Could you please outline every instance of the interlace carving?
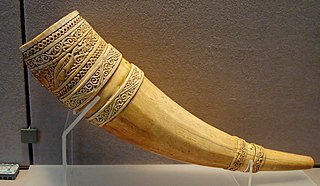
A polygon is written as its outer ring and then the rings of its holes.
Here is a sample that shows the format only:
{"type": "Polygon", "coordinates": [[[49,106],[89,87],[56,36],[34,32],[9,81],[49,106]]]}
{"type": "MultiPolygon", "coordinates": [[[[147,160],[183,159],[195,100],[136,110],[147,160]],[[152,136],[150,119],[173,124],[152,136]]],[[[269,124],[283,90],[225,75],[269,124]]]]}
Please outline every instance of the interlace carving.
{"type": "Polygon", "coordinates": [[[253,161],[253,172],[258,172],[260,168],[264,165],[266,159],[266,155],[263,147],[258,145],[256,145],[256,150],[257,148],[256,152],[257,151],[253,161]]]}
{"type": "Polygon", "coordinates": [[[52,43],[56,41],[71,29],[75,27],[78,23],[82,21],[84,19],[79,15],[77,15],[77,16],[70,20],[65,24],[45,38],[38,42],[34,45],[25,51],[23,53],[23,58],[26,59],[40,51],[52,43]]]}
{"type": "Polygon", "coordinates": [[[96,96],[97,94],[110,78],[119,65],[122,58],[122,57],[121,53],[112,46],[110,44],[110,49],[102,58],[100,64],[101,64],[99,68],[95,70],[93,74],[90,78],[83,86],[78,86],[81,88],[78,90],[73,94],[67,97],[62,99],[63,103],[71,109],[75,109],[75,110],[81,107],[96,96]]]}
{"type": "Polygon", "coordinates": [[[78,42],[81,39],[86,35],[91,28],[89,24],[85,21],[80,23],[74,29],[68,31],[72,31],[67,35],[62,36],[57,40],[56,40],[49,46],[45,48],[40,51],[35,55],[31,56],[30,58],[24,59],[24,62],[28,65],[31,70],[34,70],[42,68],[47,65],[51,63],[57,58],[64,56],[65,52],[66,52],[73,48],[78,42]]]}
{"type": "MultiPolygon", "coordinates": [[[[88,56],[93,47],[97,42],[99,38],[98,34],[88,27],[88,28],[80,26],[75,32],[72,32],[70,37],[68,36],[61,41],[57,44],[58,48],[52,48],[48,51],[35,57],[36,58],[40,59],[38,64],[43,64],[31,70],[35,77],[46,87],[51,91],[54,91],[61,83],[63,78],[67,77],[67,73],[73,72],[75,68],[80,66],[81,61],[85,59],[86,56],[88,56]],[[60,63],[67,65],[72,65],[72,71],[66,67],[62,72],[60,63]],[[41,56],[47,56],[46,58],[42,58],[41,56]],[[58,60],[63,59],[62,62],[58,60]]],[[[35,62],[31,64],[36,64],[35,62]]]]}
{"type": "Polygon", "coordinates": [[[60,99],[62,99],[71,93],[79,82],[83,80],[81,79],[87,76],[87,72],[95,65],[98,59],[102,56],[104,51],[106,50],[107,45],[103,40],[100,44],[100,46],[96,49],[91,57],[89,57],[89,58],[85,64],[74,76],[70,76],[70,75],[65,78],[64,79],[64,83],[57,89],[52,92],[60,99]],[[69,81],[65,80],[70,78],[71,77],[73,78],[69,81]]]}
{"type": "Polygon", "coordinates": [[[236,141],[236,152],[235,156],[230,165],[228,168],[228,170],[230,170],[234,171],[239,169],[243,164],[246,158],[247,154],[247,144],[245,140],[238,138],[236,141]]]}
{"type": "Polygon", "coordinates": [[[116,94],[110,98],[110,100],[95,114],[88,119],[95,125],[99,127],[103,127],[102,126],[110,121],[120,113],[130,101],[133,97],[139,88],[143,80],[144,75],[143,72],[139,68],[132,64],[132,68],[127,78],[124,83],[116,94]]]}

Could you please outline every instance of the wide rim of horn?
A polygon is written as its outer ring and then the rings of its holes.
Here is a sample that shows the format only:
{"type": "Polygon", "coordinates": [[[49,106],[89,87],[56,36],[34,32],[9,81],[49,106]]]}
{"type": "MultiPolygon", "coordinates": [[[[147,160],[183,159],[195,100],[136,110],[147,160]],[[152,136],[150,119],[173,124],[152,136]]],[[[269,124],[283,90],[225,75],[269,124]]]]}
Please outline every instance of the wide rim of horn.
{"type": "Polygon", "coordinates": [[[21,52],[24,52],[33,46],[38,42],[42,40],[57,30],[60,26],[65,24],[73,18],[78,15],[79,15],[79,13],[76,9],[75,11],[73,11],[56,22],[42,32],[32,39],[21,46],[19,48],[21,52]]]}

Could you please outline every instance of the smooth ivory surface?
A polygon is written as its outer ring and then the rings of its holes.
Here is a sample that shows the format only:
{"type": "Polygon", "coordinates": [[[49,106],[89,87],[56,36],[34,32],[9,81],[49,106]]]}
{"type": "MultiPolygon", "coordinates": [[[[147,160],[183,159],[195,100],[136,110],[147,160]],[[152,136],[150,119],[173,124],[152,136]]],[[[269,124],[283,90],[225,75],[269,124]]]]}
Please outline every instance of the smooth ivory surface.
{"type": "MultiPolygon", "coordinates": [[[[25,0],[25,7],[27,40],[32,38],[63,16],[76,9],[89,21],[98,33],[122,52],[124,57],[138,65],[153,82],[170,97],[182,106],[200,118],[229,133],[263,145],[264,147],[302,154],[311,155],[319,162],[320,139],[319,135],[320,95],[319,37],[320,23],[318,14],[320,5],[318,1],[253,1],[171,1],[89,1],[85,0],[73,1],[25,0]]],[[[80,164],[124,164],[173,162],[131,146],[84,122],[76,129],[74,150],[78,152],[74,160],[80,164]]],[[[34,147],[35,164],[61,164],[61,135],[67,110],[31,76],[32,125],[40,130],[40,140],[34,147]]]]}
{"type": "MultiPolygon", "coordinates": [[[[226,171],[222,169],[210,168],[192,165],[103,165],[94,166],[90,165],[75,165],[71,176],[71,185],[82,186],[107,186],[163,186],[167,185],[184,186],[238,186],[238,182],[242,186],[246,186],[247,184],[248,174],[232,172],[226,171]],[[232,177],[235,176],[236,180],[232,177]]],[[[288,171],[286,172],[261,172],[254,174],[252,182],[253,185],[274,186],[316,186],[305,174],[303,171],[288,171]]],[[[34,165],[36,166],[31,166],[24,186],[32,186],[36,185],[49,186],[59,186],[63,185],[62,181],[63,171],[62,167],[57,165],[34,165]]]]}

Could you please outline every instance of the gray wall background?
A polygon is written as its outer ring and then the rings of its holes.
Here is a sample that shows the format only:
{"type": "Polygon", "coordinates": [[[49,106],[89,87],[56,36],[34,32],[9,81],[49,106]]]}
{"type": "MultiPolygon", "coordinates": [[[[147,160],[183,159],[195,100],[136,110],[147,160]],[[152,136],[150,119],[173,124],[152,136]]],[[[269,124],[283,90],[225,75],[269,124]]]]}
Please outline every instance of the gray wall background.
{"type": "MultiPolygon", "coordinates": [[[[320,3],[316,1],[295,1],[291,0],[275,1],[208,1],[194,1],[190,0],[176,1],[90,1],[86,0],[72,1],[24,0],[26,36],[28,41],[59,19],[73,10],[78,10],[91,24],[100,35],[122,52],[125,58],[142,68],[147,76],[163,91],[182,106],[200,118],[220,129],[266,147],[296,153],[310,155],[319,163],[320,137],[320,98],[320,53],[320,3]]],[[[121,141],[109,134],[83,121],[76,129],[73,135],[74,164],[111,164],[174,163],[176,162],[145,151],[121,141]]],[[[68,111],[29,74],[32,127],[38,128],[40,132],[39,141],[33,146],[34,160],[35,164],[61,164],[61,136],[68,111]]],[[[13,100],[23,100],[24,93],[21,56],[16,49],[20,44],[19,22],[11,28],[1,26],[1,29],[12,29],[11,39],[1,43],[1,49],[7,52],[7,58],[1,58],[1,85],[5,87],[20,85],[20,89],[1,90],[1,94],[13,100]],[[18,75],[13,77],[14,82],[7,82],[7,76],[11,77],[5,69],[13,69],[18,75]],[[5,45],[9,45],[15,50],[10,50],[5,45]],[[14,99],[16,94],[19,99],[14,99]]],[[[1,133],[7,128],[2,121],[8,121],[17,107],[6,99],[2,101],[1,110],[12,114],[4,114],[1,122],[1,133]]],[[[24,123],[25,113],[21,111],[22,115],[16,117],[13,126],[9,130],[16,131],[19,123],[24,123]]],[[[19,17],[7,16],[13,22],[19,17]]],[[[13,153],[4,152],[4,157],[9,157],[13,153]]],[[[8,37],[5,33],[1,32],[1,37],[8,37]]],[[[19,152],[17,156],[23,157],[23,153],[19,152]]],[[[9,135],[5,134],[5,138],[9,140],[9,135]]],[[[0,19],[3,26],[5,19],[0,19]]],[[[1,9],[8,9],[1,5],[1,9]]],[[[13,7],[16,14],[18,10],[13,7]]]]}
{"type": "Polygon", "coordinates": [[[0,58],[0,130],[0,163],[14,163],[18,162],[23,165],[29,165],[29,160],[28,145],[20,143],[20,129],[27,126],[25,90],[24,70],[22,60],[22,56],[17,48],[22,44],[21,34],[19,1],[0,1],[0,49],[1,53],[0,58]]]}

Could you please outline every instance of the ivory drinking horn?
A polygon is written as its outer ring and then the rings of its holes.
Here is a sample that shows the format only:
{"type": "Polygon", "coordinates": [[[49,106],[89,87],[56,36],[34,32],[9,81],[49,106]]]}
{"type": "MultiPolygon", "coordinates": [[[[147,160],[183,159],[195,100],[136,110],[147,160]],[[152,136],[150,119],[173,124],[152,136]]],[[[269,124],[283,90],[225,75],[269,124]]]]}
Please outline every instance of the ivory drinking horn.
{"type": "Polygon", "coordinates": [[[86,118],[94,125],[102,128],[120,138],[145,149],[180,161],[207,166],[216,167],[232,170],[246,171],[250,160],[253,162],[253,172],[262,171],[291,170],[313,168],[314,162],[311,157],[293,154],[267,149],[261,146],[230,135],[208,124],[191,114],[168,97],[145,77],[143,71],[133,64],[124,59],[119,51],[98,35],[84,18],[75,10],[54,24],[30,41],[20,47],[25,62],[35,77],[67,107],[76,111],[80,111],[97,96],[101,98],[93,108],[86,114],[86,118]]]}

